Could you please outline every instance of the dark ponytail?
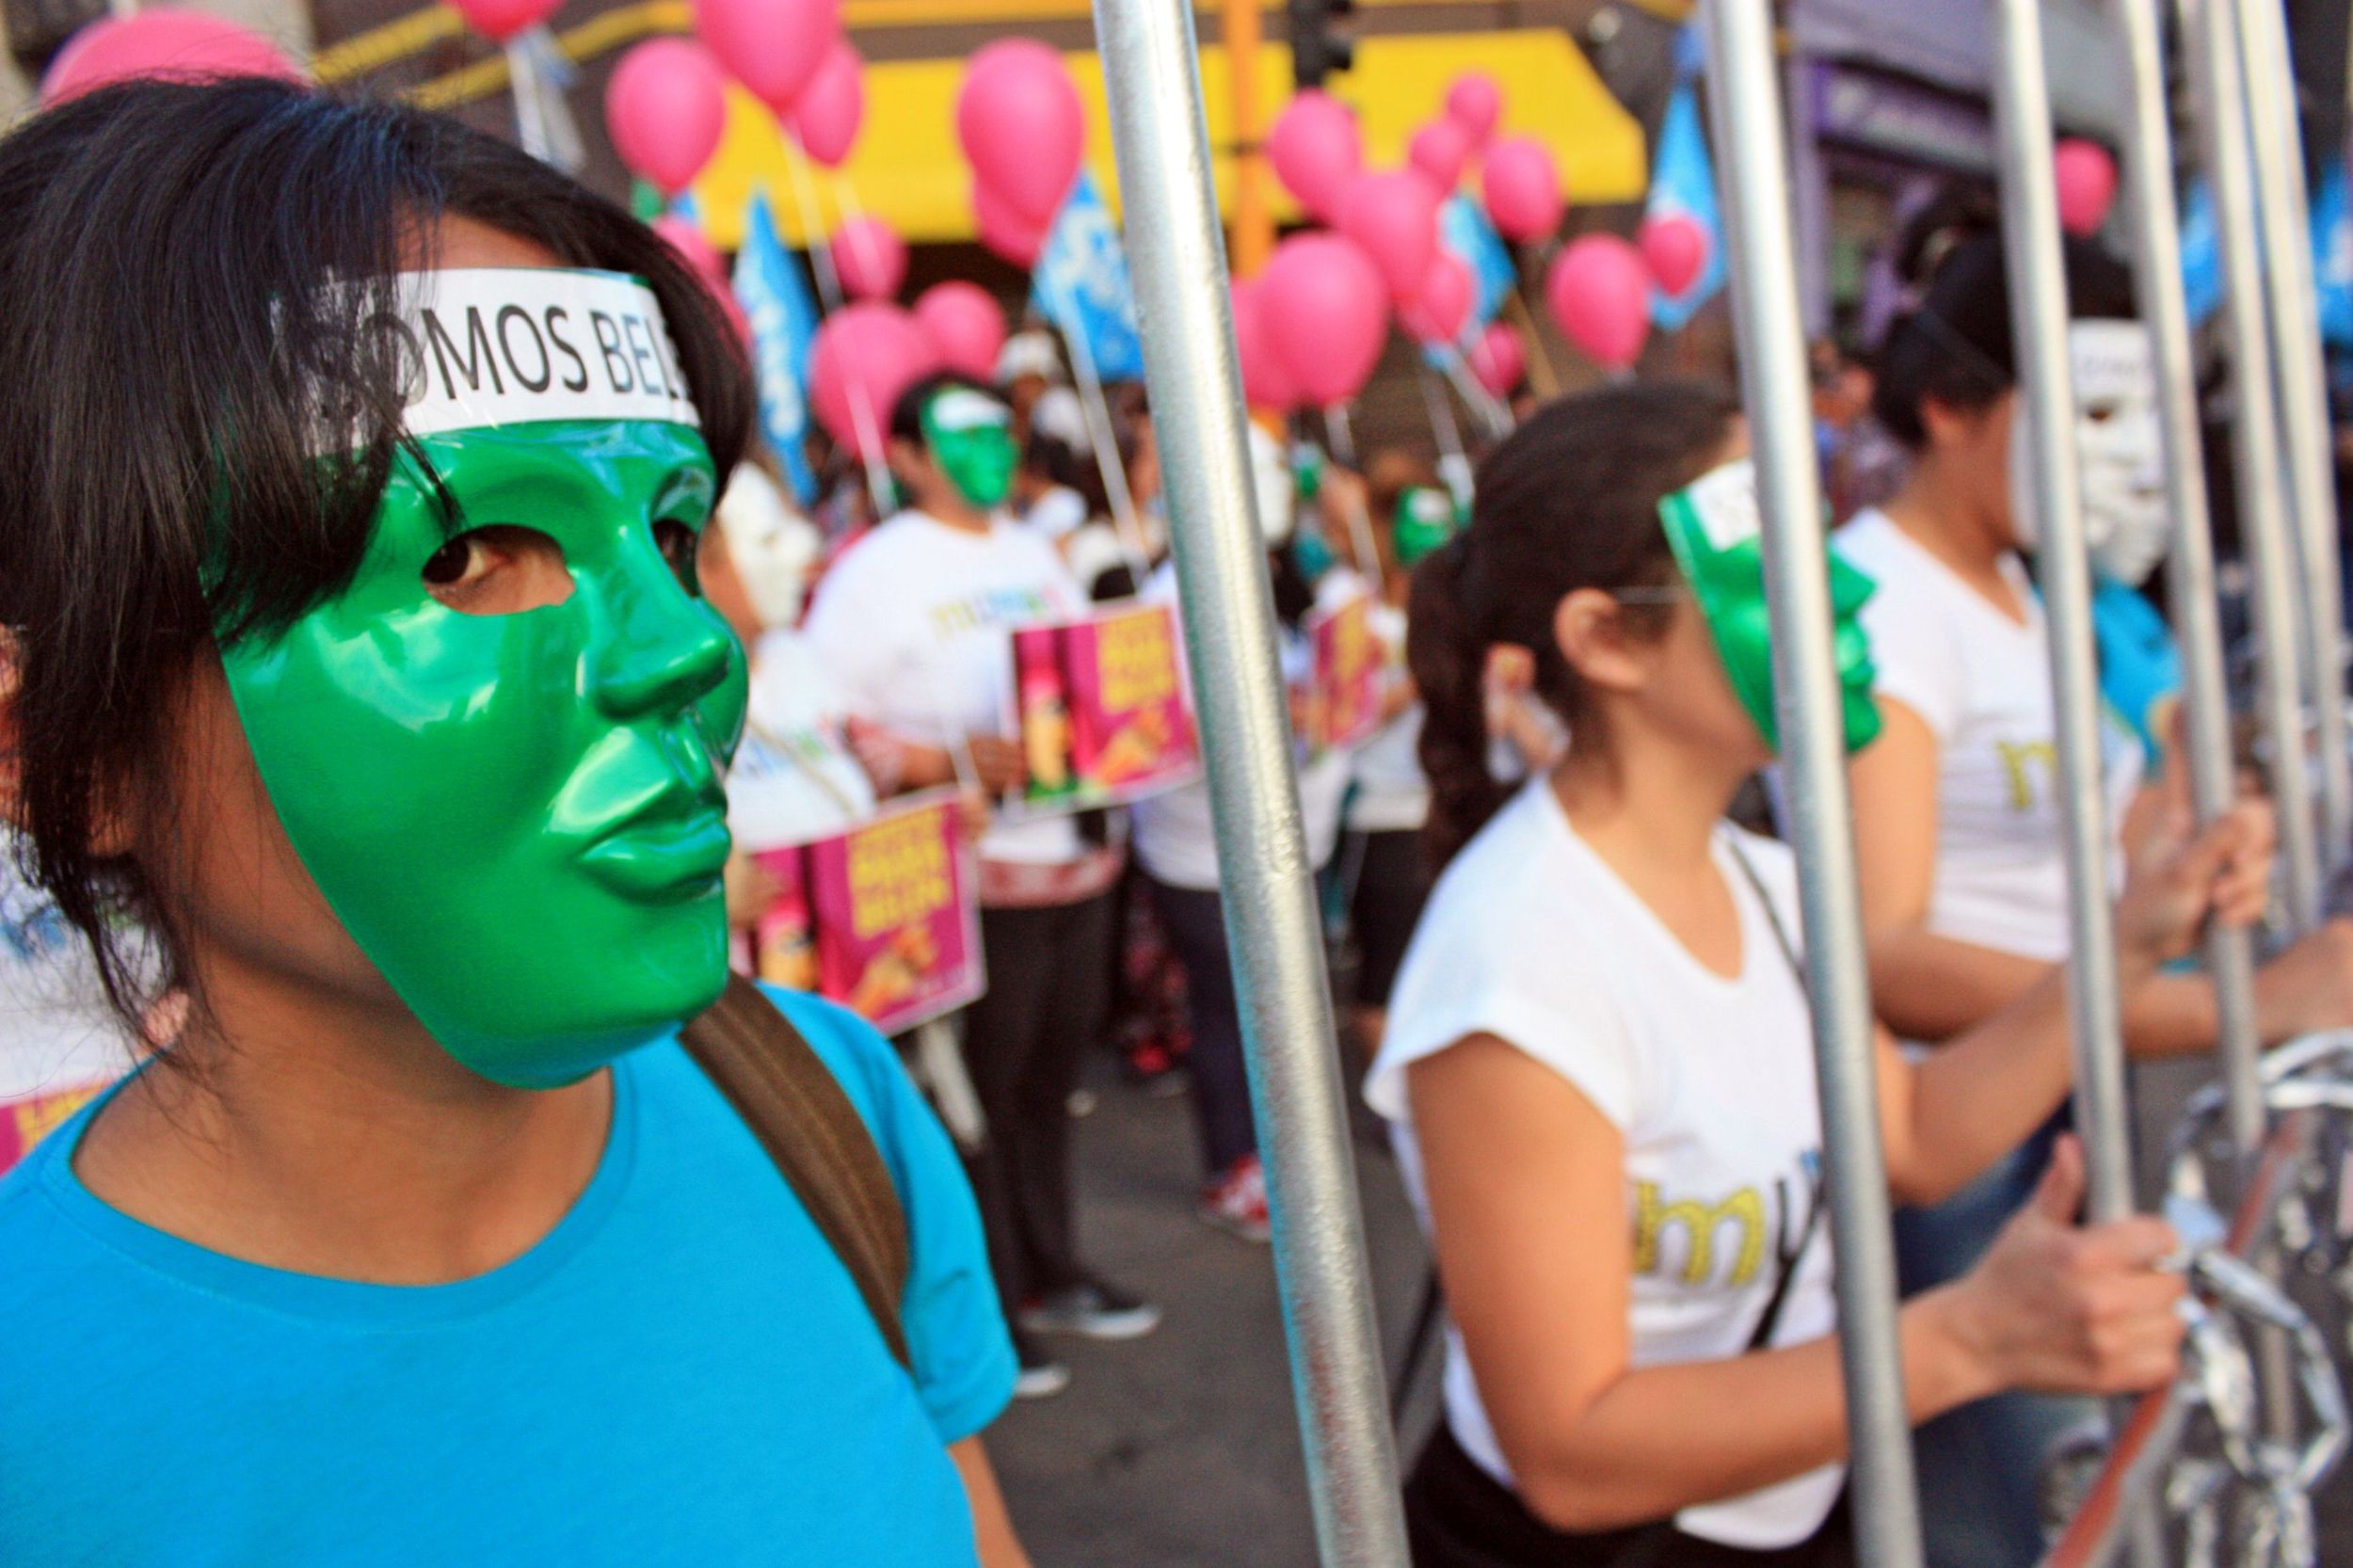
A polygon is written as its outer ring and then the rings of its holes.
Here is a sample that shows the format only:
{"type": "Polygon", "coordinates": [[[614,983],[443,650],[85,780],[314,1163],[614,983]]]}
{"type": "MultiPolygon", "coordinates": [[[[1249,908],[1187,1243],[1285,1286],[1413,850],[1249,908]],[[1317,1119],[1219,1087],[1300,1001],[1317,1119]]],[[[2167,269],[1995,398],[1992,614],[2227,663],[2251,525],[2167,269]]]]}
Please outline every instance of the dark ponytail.
{"type": "MultiPolygon", "coordinates": [[[[1416,568],[1409,605],[1409,663],[1426,709],[1419,757],[1433,792],[1427,840],[1433,863],[1444,864],[1471,839],[1509,796],[1489,769],[1483,680],[1489,650],[1499,645],[1526,648],[1534,655],[1536,693],[1573,728],[1580,719],[1581,691],[1553,635],[1553,621],[1560,600],[1579,587],[1609,590],[1669,584],[1676,570],[1656,510],[1659,500],[1698,477],[1717,461],[1731,435],[1738,406],[1718,391],[1687,384],[1637,384],[1566,398],[1541,408],[1488,456],[1479,471],[1473,518],[1467,530],[1416,568]]],[[[1663,607],[1628,607],[1628,616],[1646,616],[1662,632],[1670,616],[1663,607]]]]}

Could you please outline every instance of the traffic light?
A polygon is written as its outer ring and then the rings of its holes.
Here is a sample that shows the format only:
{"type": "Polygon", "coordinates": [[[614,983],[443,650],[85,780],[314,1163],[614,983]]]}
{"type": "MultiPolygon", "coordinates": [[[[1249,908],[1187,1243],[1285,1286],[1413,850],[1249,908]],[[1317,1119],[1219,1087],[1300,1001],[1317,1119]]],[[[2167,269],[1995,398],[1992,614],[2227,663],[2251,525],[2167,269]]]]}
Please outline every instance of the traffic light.
{"type": "Polygon", "coordinates": [[[1354,44],[1335,24],[1355,9],[1356,0],[1288,0],[1288,16],[1295,85],[1300,88],[1320,87],[1329,73],[1348,71],[1353,65],[1354,44]]]}

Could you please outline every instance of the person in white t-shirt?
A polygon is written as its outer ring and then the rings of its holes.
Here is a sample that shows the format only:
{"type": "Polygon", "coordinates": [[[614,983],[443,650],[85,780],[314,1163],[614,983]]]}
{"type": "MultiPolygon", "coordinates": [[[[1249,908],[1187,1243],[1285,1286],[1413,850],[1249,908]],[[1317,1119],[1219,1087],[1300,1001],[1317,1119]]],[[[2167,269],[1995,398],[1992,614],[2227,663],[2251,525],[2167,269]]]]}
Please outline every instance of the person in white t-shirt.
{"type": "MultiPolygon", "coordinates": [[[[1840,1498],[1846,1439],[1808,1004],[1801,980],[1793,858],[1721,820],[1737,789],[1772,755],[1753,485],[1736,408],[1710,391],[1653,385],[1609,389],[1545,408],[1497,448],[1481,471],[1471,527],[1416,573],[1412,669],[1429,708],[1422,755],[1433,786],[1433,849],[1451,853],[1401,972],[1367,1097],[1389,1120],[1408,1187],[1430,1230],[1452,1315],[1444,1421],[1406,1491],[1417,1568],[1612,1562],[1827,1564],[1852,1560],[1840,1498]],[[1513,793],[1488,773],[1480,689],[1489,647],[1532,648],[1538,691],[1568,726],[1566,759],[1513,793]],[[1705,540],[1747,538],[1745,557],[1668,536],[1679,507],[1702,517],[1705,540]],[[1749,614],[1720,614],[1735,579],[1749,614]]],[[[1970,1277],[1905,1304],[1898,1320],[1905,1387],[1915,1420],[2010,1385],[2123,1392],[2163,1384],[2176,1370],[2181,1282],[2159,1268],[2175,1239],[2153,1218],[2076,1228],[2082,1160],[2071,1143],[2038,1197],[1970,1277]]],[[[1913,1199],[1952,1191],[2013,1145],[2066,1095],[2070,1073],[2064,982],[2057,973],[1929,1062],[1910,1064],[1881,1031],[1876,1051],[1890,1188],[1913,1199]]],[[[2154,845],[2119,905],[2120,971],[2135,986],[2189,944],[2204,917],[2244,922],[2261,906],[2268,823],[2250,807],[2196,839],[2154,845]]],[[[1866,660],[1845,664],[1849,729],[1869,718],[1866,660]]]]}
{"type": "MultiPolygon", "coordinates": [[[[2042,610],[2019,552],[2035,545],[2034,513],[2024,504],[2009,288],[2000,232],[1968,212],[1928,216],[1911,244],[1937,257],[1917,310],[1892,328],[1876,388],[1877,417],[1912,452],[1911,472],[1896,497],[1838,532],[1839,549],[1878,584],[1865,610],[1885,732],[1852,766],[1854,808],[1874,995],[1882,1016],[1908,1040],[1933,1047],[1994,1014],[2070,956],[2069,904],[2051,671],[2042,610]]],[[[2086,526],[2099,564],[2120,578],[2145,574],[2167,530],[2150,337],[2135,320],[2130,275],[2094,243],[2070,240],[2067,252],[2086,526]]],[[[1931,1557],[1944,1568],[2002,1568],[2040,1551],[2039,1478],[2043,1453],[2089,1413],[2078,1404],[2016,1396],[1959,1413],[1923,1432],[1917,1448],[1931,1557]]],[[[2033,1188],[2047,1154],[2047,1132],[1946,1205],[1898,1216],[1904,1288],[1924,1289],[1966,1271],[2033,1188]]],[[[2353,924],[2335,921],[2289,949],[2257,977],[2258,1023],[2266,1041],[2353,1023],[2353,924]]],[[[2217,1024],[2211,984],[2187,972],[2140,987],[2124,1012],[2126,1046],[2139,1056],[2212,1050],[2217,1024]]],[[[2143,749],[2131,727],[2111,712],[2104,728],[2108,814],[2120,866],[2134,824],[2180,797],[2187,783],[2178,756],[2157,785],[2143,785],[2143,749]]]]}
{"type": "MultiPolygon", "coordinates": [[[[939,373],[910,387],[890,416],[890,466],[913,504],[856,543],[830,569],[818,589],[805,630],[808,645],[843,691],[850,713],[877,725],[895,741],[907,787],[952,783],[966,768],[991,796],[1010,796],[1027,782],[1020,744],[1007,734],[1015,628],[1083,613],[1088,603],[1051,544],[1000,513],[1017,458],[1006,404],[968,377],[939,373]]],[[[1017,1325],[1027,1390],[1050,1393],[1068,1377],[1030,1336],[1055,1331],[1117,1340],[1151,1332],[1160,1313],[1098,1279],[1080,1260],[1073,1225],[1067,1103],[1084,1053],[1108,1028],[1112,891],[1123,865],[1118,852],[1090,841],[1072,816],[1044,816],[995,824],[980,840],[982,924],[989,989],[966,1014],[966,1060],[989,1131],[974,1175],[1004,1304],[1017,1325]]]]}
{"type": "MultiPolygon", "coordinates": [[[[1223,919],[1219,862],[1207,782],[1198,782],[1136,803],[1131,809],[1135,856],[1152,888],[1153,909],[1186,974],[1193,1047],[1187,1058],[1205,1174],[1196,1212],[1204,1221],[1249,1240],[1265,1241],[1272,1232],[1247,1082],[1237,993],[1223,919]]],[[[1296,488],[1289,462],[1278,444],[1253,425],[1250,440],[1260,524],[1266,532],[1284,675],[1296,690],[1309,674],[1310,651],[1301,627],[1308,614],[1365,591],[1361,579],[1337,568],[1311,587],[1288,551],[1295,520],[1296,488]]],[[[1350,753],[1335,747],[1299,762],[1298,788],[1310,869],[1320,875],[1336,852],[1350,774],[1350,753]]],[[[1174,562],[1163,564],[1146,587],[1146,598],[1174,604],[1177,592],[1174,562]]]]}

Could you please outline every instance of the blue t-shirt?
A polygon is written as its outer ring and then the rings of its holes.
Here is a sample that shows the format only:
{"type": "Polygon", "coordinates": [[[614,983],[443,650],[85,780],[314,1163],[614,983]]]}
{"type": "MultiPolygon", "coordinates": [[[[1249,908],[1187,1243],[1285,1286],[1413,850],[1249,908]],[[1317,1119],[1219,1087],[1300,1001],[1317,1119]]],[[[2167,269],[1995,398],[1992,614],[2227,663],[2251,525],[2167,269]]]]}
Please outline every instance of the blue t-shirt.
{"type": "Polygon", "coordinates": [[[562,1564],[568,1568],[645,1568],[650,1564],[968,1565],[976,1561],[969,1511],[946,1445],[980,1431],[1009,1400],[1015,1367],[970,1194],[950,1143],[881,1037],[852,1015],[805,997],[777,997],[860,1110],[894,1176],[909,1223],[914,1265],[903,1309],[916,1377],[895,1363],[846,1270],[728,1104],[675,1043],[647,1048],[616,1064],[609,1145],[573,1208],[530,1251],[489,1274],[440,1287],[385,1287],[284,1272],[216,1254],[144,1225],[95,1198],[70,1165],[90,1111],[60,1128],[0,1186],[0,1563],[61,1568],[562,1564]]]}

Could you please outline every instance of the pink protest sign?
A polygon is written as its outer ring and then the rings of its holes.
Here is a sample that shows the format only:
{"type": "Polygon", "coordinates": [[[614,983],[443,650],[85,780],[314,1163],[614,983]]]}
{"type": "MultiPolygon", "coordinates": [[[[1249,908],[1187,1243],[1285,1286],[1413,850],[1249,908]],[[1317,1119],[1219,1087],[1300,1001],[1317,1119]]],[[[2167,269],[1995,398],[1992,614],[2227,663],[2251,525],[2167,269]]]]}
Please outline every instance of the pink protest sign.
{"type": "Polygon", "coordinates": [[[1307,738],[1311,753],[1356,745],[1369,740],[1381,726],[1385,652],[1372,624],[1370,597],[1358,597],[1310,616],[1305,625],[1312,654],[1307,738]]]}
{"type": "Polygon", "coordinates": [[[1038,812],[1080,810],[1129,802],[1190,782],[1200,774],[1198,739],[1181,679],[1174,617],[1166,605],[1131,603],[1109,608],[1085,619],[1027,628],[1014,634],[1015,717],[1031,777],[1021,807],[1038,812]]]}
{"type": "Polygon", "coordinates": [[[888,1034],[898,1034],[976,1000],[986,989],[978,922],[977,884],[961,834],[959,803],[952,792],[915,797],[839,836],[799,847],[760,853],[755,859],[778,878],[780,891],[755,929],[756,971],[765,981],[823,995],[856,1012],[888,1034]]]}

